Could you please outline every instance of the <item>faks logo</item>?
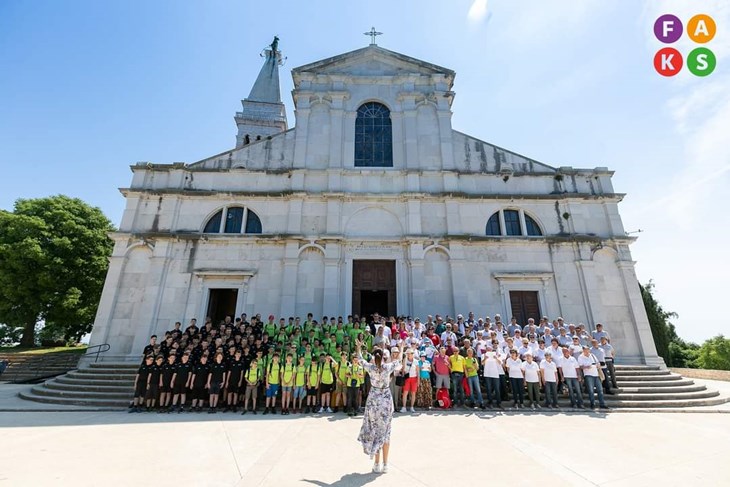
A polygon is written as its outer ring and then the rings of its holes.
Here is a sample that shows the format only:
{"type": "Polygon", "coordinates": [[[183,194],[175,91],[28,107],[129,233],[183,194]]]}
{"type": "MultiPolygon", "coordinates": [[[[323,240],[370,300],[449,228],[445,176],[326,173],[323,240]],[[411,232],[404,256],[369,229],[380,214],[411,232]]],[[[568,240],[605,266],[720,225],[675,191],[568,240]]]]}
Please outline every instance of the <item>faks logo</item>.
{"type": "MultiPolygon", "coordinates": [[[[661,75],[667,77],[676,76],[686,64],[688,70],[696,76],[704,77],[712,73],[716,66],[716,58],[713,52],[707,47],[699,47],[692,50],[686,57],[686,63],[681,52],[671,47],[665,47],[657,50],[653,61],[655,70],[661,75]]],[[[659,17],[654,24],[654,34],[659,41],[665,44],[671,44],[678,41],[686,30],[678,16],[671,14],[666,14],[659,17]]],[[[711,16],[704,14],[699,14],[692,17],[687,24],[686,29],[687,36],[694,42],[700,44],[705,44],[711,41],[716,33],[716,25],[711,16]]]]}

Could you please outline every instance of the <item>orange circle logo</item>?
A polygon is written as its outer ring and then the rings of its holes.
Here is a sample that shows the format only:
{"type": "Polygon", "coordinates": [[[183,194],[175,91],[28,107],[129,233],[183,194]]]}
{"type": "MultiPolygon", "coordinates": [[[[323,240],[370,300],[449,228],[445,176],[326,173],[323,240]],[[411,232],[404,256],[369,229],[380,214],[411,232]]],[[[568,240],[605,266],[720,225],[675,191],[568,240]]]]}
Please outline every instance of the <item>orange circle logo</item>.
{"type": "Polygon", "coordinates": [[[691,40],[697,43],[706,43],[712,40],[716,33],[716,25],[714,20],[709,15],[703,14],[698,14],[691,18],[686,27],[686,31],[691,40]]]}

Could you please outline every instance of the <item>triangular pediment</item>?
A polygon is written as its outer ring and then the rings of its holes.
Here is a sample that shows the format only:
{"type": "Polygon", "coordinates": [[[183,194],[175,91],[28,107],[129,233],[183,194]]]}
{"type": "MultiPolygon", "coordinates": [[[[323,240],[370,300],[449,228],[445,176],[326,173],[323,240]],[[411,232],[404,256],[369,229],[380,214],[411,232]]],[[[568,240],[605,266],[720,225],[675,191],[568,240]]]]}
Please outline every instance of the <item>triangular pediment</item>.
{"type": "Polygon", "coordinates": [[[325,59],[293,69],[294,77],[301,73],[324,74],[338,74],[356,76],[392,76],[408,74],[435,75],[441,74],[452,80],[455,74],[452,70],[402,54],[372,45],[367,47],[325,59]]]}

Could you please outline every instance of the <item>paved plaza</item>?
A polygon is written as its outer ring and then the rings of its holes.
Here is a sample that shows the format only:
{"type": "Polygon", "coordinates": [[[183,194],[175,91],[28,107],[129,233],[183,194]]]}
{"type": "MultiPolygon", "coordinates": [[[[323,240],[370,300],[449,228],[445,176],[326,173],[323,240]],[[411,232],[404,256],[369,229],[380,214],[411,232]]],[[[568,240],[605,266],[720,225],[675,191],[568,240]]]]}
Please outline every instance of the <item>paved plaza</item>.
{"type": "Polygon", "coordinates": [[[315,417],[214,414],[128,414],[124,412],[32,412],[0,412],[0,432],[4,449],[0,461],[0,486],[219,486],[392,486],[542,485],[661,486],[730,485],[730,471],[726,464],[730,454],[730,415],[722,412],[658,413],[635,412],[587,413],[458,412],[396,415],[393,426],[393,446],[389,474],[370,474],[371,462],[355,441],[362,420],[339,415],[315,417]]]}

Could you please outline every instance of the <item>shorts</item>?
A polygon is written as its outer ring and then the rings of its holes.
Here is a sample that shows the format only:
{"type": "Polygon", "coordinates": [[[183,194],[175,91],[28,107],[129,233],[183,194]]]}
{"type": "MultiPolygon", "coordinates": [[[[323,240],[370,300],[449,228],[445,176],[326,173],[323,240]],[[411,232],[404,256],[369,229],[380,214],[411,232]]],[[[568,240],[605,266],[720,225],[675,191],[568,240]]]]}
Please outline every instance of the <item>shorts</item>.
{"type": "Polygon", "coordinates": [[[172,391],[172,387],[168,384],[170,383],[164,383],[160,388],[160,392],[165,393],[171,393],[172,391]]]}
{"type": "Polygon", "coordinates": [[[173,393],[176,394],[185,394],[188,392],[185,383],[175,383],[173,389],[173,393]]]}
{"type": "Polygon", "coordinates": [[[283,393],[291,393],[294,388],[293,386],[282,386],[281,388],[283,393]]]}
{"type": "Polygon", "coordinates": [[[293,392],[293,398],[297,399],[298,398],[302,398],[306,397],[307,393],[306,387],[302,386],[295,386],[293,392]]]}
{"type": "Polygon", "coordinates": [[[346,388],[345,384],[338,381],[337,381],[335,385],[335,393],[337,394],[344,393],[346,392],[346,388]]]}
{"type": "Polygon", "coordinates": [[[140,397],[144,398],[146,395],[147,385],[145,382],[139,381],[136,387],[134,397],[140,397]]]}
{"type": "Polygon", "coordinates": [[[210,384],[209,393],[211,395],[215,395],[220,394],[223,384],[221,383],[212,383],[210,384]]]}
{"type": "Polygon", "coordinates": [[[315,387],[311,387],[307,389],[307,391],[306,395],[313,396],[313,397],[317,395],[317,388],[315,387]]]}
{"type": "Polygon", "coordinates": [[[443,388],[450,389],[450,377],[447,375],[436,374],[435,387],[437,389],[443,388]]]}
{"type": "Polygon", "coordinates": [[[319,392],[322,394],[330,393],[332,392],[334,388],[334,384],[329,384],[321,383],[319,387],[319,392]]]}
{"type": "Polygon", "coordinates": [[[266,388],[265,392],[265,396],[268,398],[275,398],[277,395],[279,388],[279,384],[271,384],[266,388]]]}
{"type": "Polygon", "coordinates": [[[153,400],[158,398],[157,397],[159,392],[159,386],[155,384],[150,384],[149,388],[147,389],[145,398],[149,400],[153,400]]]}
{"type": "Polygon", "coordinates": [[[407,377],[405,381],[405,383],[403,387],[403,392],[411,392],[415,393],[417,391],[418,385],[418,377],[407,377]]]}
{"type": "Polygon", "coordinates": [[[195,386],[192,392],[192,399],[197,400],[203,400],[208,398],[208,394],[206,390],[204,386],[205,385],[195,386]]]}

